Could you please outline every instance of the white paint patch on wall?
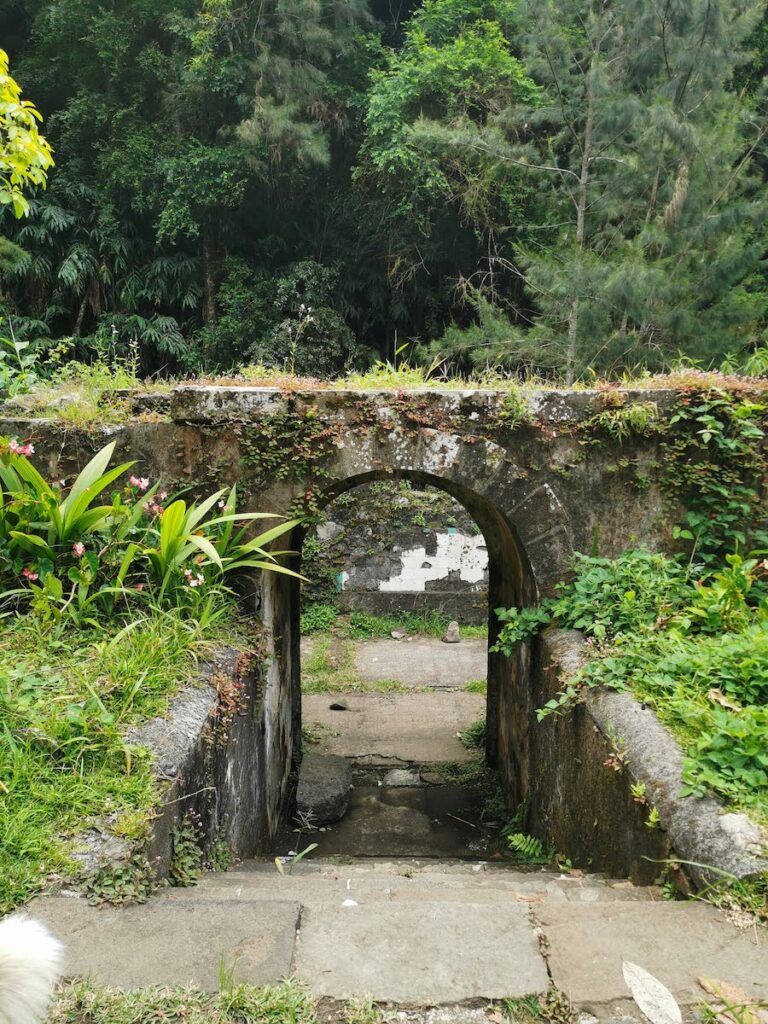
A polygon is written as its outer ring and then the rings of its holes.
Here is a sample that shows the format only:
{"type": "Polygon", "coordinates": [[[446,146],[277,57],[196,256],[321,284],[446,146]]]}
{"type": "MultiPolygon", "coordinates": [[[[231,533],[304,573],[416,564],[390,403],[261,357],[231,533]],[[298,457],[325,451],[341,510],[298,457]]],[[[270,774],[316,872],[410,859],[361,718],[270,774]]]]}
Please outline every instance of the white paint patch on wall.
{"type": "Polygon", "coordinates": [[[481,535],[470,536],[459,533],[437,534],[437,550],[435,554],[427,555],[425,546],[404,550],[401,555],[402,568],[400,572],[379,583],[379,590],[393,592],[425,592],[427,582],[446,579],[451,573],[458,573],[461,581],[470,585],[483,583],[487,567],[487,552],[484,539],[481,535]]]}

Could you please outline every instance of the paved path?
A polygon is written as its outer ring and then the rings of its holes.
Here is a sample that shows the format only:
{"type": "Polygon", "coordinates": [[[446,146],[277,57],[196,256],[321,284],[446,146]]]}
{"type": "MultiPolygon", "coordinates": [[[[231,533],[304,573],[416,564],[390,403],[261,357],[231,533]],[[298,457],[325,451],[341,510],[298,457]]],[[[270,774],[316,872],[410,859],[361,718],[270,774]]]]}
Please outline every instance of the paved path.
{"type": "Polygon", "coordinates": [[[485,714],[486,699],[482,694],[464,692],[462,688],[469,680],[486,678],[487,641],[473,637],[458,644],[445,644],[436,638],[414,637],[400,641],[384,639],[355,643],[358,674],[365,683],[394,680],[422,691],[413,693],[365,693],[304,695],[302,699],[303,722],[310,727],[321,725],[321,736],[317,749],[321,752],[348,757],[358,765],[397,765],[405,763],[466,762],[475,755],[460,742],[458,734],[485,714]],[[331,705],[340,702],[348,707],[346,711],[331,710],[331,705]]]}
{"type": "Polygon", "coordinates": [[[356,646],[356,666],[360,677],[366,681],[396,680],[408,686],[459,689],[472,680],[485,680],[487,672],[487,640],[480,638],[467,638],[456,644],[446,644],[435,638],[414,636],[403,640],[383,639],[358,642],[356,646]]]}
{"type": "Polygon", "coordinates": [[[486,701],[483,695],[454,691],[395,694],[327,694],[305,695],[302,699],[302,715],[305,726],[323,726],[318,746],[318,751],[349,757],[358,765],[396,765],[409,762],[424,764],[432,762],[471,760],[475,752],[467,750],[458,737],[458,733],[484,714],[486,701]],[[331,705],[341,701],[347,705],[347,711],[331,711],[331,705]]]}
{"type": "MultiPolygon", "coordinates": [[[[214,989],[219,965],[235,966],[236,979],[262,985],[292,974],[304,980],[315,995],[341,999],[363,994],[400,1004],[440,1004],[543,993],[552,983],[576,1004],[604,1019],[614,1016],[629,994],[622,978],[622,959],[639,964],[668,986],[682,1004],[692,1005],[702,997],[696,978],[711,976],[738,986],[757,999],[768,999],[768,934],[735,928],[723,914],[704,904],[661,902],[656,891],[587,877],[516,871],[491,865],[442,862],[356,862],[345,864],[303,861],[290,876],[280,877],[272,864],[255,863],[204,878],[195,888],[166,890],[143,907],[93,908],[80,898],[61,896],[36,899],[30,912],[46,921],[67,947],[69,974],[94,976],[100,982],[122,987],[190,981],[214,989]]],[[[449,1019],[470,1020],[475,1010],[449,1019]]]]}

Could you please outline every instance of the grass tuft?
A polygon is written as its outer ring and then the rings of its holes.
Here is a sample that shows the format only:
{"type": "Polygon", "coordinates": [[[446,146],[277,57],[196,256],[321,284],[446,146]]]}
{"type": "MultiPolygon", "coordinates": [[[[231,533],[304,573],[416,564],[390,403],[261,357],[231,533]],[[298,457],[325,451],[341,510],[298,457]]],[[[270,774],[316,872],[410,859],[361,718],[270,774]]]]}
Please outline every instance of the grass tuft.
{"type": "Polygon", "coordinates": [[[289,979],[276,986],[258,987],[229,983],[218,993],[206,993],[192,987],[152,988],[128,991],[97,987],[88,981],[75,984],[65,989],[53,1007],[48,1024],[142,1024],[152,1022],[177,1022],[185,1024],[317,1024],[315,1001],[297,981],[289,979]]]}

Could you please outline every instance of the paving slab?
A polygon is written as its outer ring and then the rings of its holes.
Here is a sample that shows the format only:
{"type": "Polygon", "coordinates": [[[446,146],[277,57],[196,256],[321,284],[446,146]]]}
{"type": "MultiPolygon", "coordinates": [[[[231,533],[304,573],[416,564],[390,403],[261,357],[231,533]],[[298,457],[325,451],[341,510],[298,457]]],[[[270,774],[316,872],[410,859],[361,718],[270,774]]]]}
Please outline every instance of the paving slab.
{"type": "Polygon", "coordinates": [[[428,693],[370,694],[316,694],[303,696],[302,715],[305,725],[319,724],[324,727],[317,749],[321,752],[349,757],[360,764],[395,764],[409,762],[425,764],[447,761],[467,762],[475,755],[465,748],[457,734],[485,713],[485,699],[484,695],[455,691],[439,691],[428,693]],[[343,698],[349,707],[347,711],[332,711],[329,705],[343,698]]]}
{"type": "Polygon", "coordinates": [[[474,1008],[463,1006],[444,1006],[435,1008],[385,1011],[385,1021],[389,1024],[488,1024],[489,1018],[485,1008],[474,1008]]]}
{"type": "Polygon", "coordinates": [[[455,644],[445,644],[439,638],[415,637],[400,640],[382,639],[359,642],[356,646],[356,665],[359,676],[368,683],[394,679],[409,687],[461,688],[470,680],[485,679],[487,674],[487,639],[472,637],[455,644]]]}
{"type": "Polygon", "coordinates": [[[192,891],[183,888],[168,890],[164,898],[186,900],[193,893],[195,899],[227,900],[248,899],[280,899],[295,900],[304,906],[338,902],[348,897],[367,904],[375,900],[412,903],[431,902],[482,904],[528,903],[532,905],[551,900],[598,903],[625,900],[651,902],[654,898],[653,890],[603,880],[594,876],[575,877],[544,871],[526,871],[495,867],[483,863],[431,861],[426,864],[411,859],[389,862],[370,860],[337,863],[320,859],[315,854],[294,867],[290,875],[278,875],[274,863],[248,862],[230,871],[204,874],[192,891]]]}
{"type": "Polygon", "coordinates": [[[257,985],[273,984],[290,974],[300,905],[292,901],[242,901],[217,904],[188,897],[183,901],[158,897],[143,905],[120,908],[89,906],[84,899],[48,896],[34,901],[28,911],[46,924],[65,946],[67,976],[89,976],[103,985],[125,988],[192,983],[206,990],[217,991],[220,962],[229,970],[234,965],[235,981],[257,985]]]}
{"type": "Polygon", "coordinates": [[[549,965],[554,984],[576,1004],[601,1003],[627,998],[629,994],[622,975],[622,961],[627,960],[644,968],[665,984],[682,1004],[700,1000],[703,993],[697,982],[698,977],[715,978],[738,986],[756,999],[768,999],[768,933],[762,930],[739,930],[727,920],[723,913],[701,903],[640,903],[622,902],[597,905],[545,904],[535,912],[543,927],[549,947],[549,965]]]}
{"type": "Polygon", "coordinates": [[[319,996],[342,999],[369,994],[376,1000],[416,1004],[452,1003],[475,998],[519,997],[545,992],[549,986],[547,970],[525,907],[516,904],[508,906],[429,904],[395,906],[379,902],[346,907],[333,904],[313,906],[304,910],[296,949],[295,972],[319,996]]]}

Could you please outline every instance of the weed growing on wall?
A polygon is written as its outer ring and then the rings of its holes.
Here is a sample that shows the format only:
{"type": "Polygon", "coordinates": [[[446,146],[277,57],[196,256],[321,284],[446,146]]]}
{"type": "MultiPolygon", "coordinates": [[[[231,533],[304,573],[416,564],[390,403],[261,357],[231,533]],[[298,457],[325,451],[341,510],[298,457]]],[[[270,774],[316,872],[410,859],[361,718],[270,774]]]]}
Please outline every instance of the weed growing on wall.
{"type": "Polygon", "coordinates": [[[569,709],[586,687],[601,686],[630,690],[654,710],[679,738],[686,755],[684,770],[685,791],[696,795],[715,794],[730,806],[749,810],[758,820],[768,824],[768,751],[764,743],[768,730],[768,560],[729,555],[716,571],[687,566],[678,558],[633,551],[613,560],[578,557],[574,582],[561,586],[559,597],[536,609],[502,611],[503,626],[497,648],[507,654],[551,620],[585,633],[591,658],[559,695],[538,711],[540,718],[569,709]]]}
{"type": "Polygon", "coordinates": [[[200,832],[199,823],[191,814],[187,814],[173,831],[172,838],[172,854],[171,863],[168,879],[170,885],[178,887],[187,887],[195,885],[199,878],[202,871],[202,854],[200,846],[200,832]]]}
{"type": "Polygon", "coordinates": [[[307,500],[307,509],[312,510],[312,487],[325,477],[322,461],[335,450],[336,442],[342,438],[347,428],[341,423],[328,423],[320,419],[312,408],[303,413],[291,411],[271,415],[262,419],[257,429],[243,428],[241,434],[241,458],[249,469],[253,487],[257,487],[285,480],[308,480],[311,484],[307,500]]]}
{"type": "Polygon", "coordinates": [[[622,402],[606,409],[589,420],[585,426],[602,431],[615,441],[622,442],[633,436],[650,434],[659,429],[660,417],[657,404],[653,402],[626,403],[622,402]]]}
{"type": "Polygon", "coordinates": [[[679,539],[688,544],[691,558],[711,566],[737,545],[741,548],[768,547],[768,512],[764,503],[766,476],[765,436],[763,426],[766,407],[748,398],[717,390],[684,395],[670,418],[659,460],[661,486],[668,496],[671,514],[682,506],[684,520],[676,532],[679,539]]]}

